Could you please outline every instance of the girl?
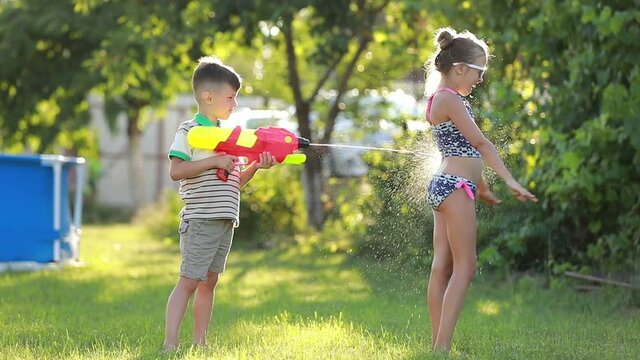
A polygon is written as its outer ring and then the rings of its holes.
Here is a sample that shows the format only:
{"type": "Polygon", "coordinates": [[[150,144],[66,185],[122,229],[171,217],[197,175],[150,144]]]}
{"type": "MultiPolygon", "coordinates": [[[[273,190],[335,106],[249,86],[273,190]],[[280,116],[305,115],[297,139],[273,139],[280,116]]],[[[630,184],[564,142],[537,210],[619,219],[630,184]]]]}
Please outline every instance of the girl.
{"type": "Polygon", "coordinates": [[[427,84],[427,120],[431,125],[437,146],[443,157],[441,166],[428,185],[427,202],[433,208],[434,224],[433,242],[434,255],[427,293],[428,306],[432,325],[432,346],[435,351],[450,351],[455,326],[469,285],[476,272],[476,225],[475,196],[489,204],[499,203],[481,176],[483,160],[503,179],[513,195],[520,201],[538,201],[535,197],[515,180],[499,156],[493,144],[485,138],[475,122],[472,110],[464,96],[469,95],[476,86],[482,83],[489,55],[487,44],[468,31],[457,34],[452,28],[442,28],[436,32],[437,50],[435,55],[427,64],[428,77],[427,84]],[[430,90],[430,84],[436,85],[430,90]]]}

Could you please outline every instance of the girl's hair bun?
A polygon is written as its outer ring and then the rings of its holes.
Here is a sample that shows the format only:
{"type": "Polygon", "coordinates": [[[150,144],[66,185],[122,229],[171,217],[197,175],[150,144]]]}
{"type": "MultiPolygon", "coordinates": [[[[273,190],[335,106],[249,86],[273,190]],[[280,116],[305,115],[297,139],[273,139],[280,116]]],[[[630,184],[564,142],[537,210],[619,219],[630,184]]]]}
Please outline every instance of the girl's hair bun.
{"type": "Polygon", "coordinates": [[[453,42],[457,34],[456,31],[450,28],[442,28],[437,31],[436,36],[436,40],[437,44],[441,50],[445,50],[453,45],[453,42]]]}

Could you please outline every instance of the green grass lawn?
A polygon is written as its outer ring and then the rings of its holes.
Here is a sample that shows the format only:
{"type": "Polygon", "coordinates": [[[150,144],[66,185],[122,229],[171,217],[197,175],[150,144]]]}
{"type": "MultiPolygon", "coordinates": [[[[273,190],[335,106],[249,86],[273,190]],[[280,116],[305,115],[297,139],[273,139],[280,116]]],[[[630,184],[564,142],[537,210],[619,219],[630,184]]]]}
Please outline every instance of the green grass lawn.
{"type": "MultiPolygon", "coordinates": [[[[430,337],[425,299],[426,275],[362,259],[352,260],[344,255],[327,255],[299,249],[265,251],[244,249],[237,243],[230,256],[227,271],[221,278],[218,288],[213,320],[206,349],[189,349],[192,319],[189,311],[182,326],[182,349],[173,355],[164,356],[158,351],[162,341],[166,300],[177,278],[179,255],[177,246],[154,241],[137,227],[123,226],[86,226],[83,233],[81,255],[85,265],[30,273],[0,274],[0,359],[104,359],[205,358],[228,359],[418,359],[441,358],[429,352],[430,337]]],[[[454,350],[449,358],[514,359],[640,359],[640,310],[623,305],[624,291],[611,290],[596,294],[578,294],[568,289],[543,289],[535,279],[528,278],[513,284],[496,283],[481,275],[473,284],[454,339],[454,350]]]]}

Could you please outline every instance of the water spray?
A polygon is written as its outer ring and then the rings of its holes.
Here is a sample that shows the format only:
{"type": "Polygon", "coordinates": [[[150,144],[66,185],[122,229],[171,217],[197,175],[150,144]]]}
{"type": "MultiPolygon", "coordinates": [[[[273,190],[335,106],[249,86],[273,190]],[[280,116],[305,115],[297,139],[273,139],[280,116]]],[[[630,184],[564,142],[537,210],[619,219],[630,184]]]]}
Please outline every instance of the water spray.
{"type": "MultiPolygon", "coordinates": [[[[423,155],[432,156],[427,154],[408,150],[355,145],[311,143],[308,139],[301,137],[286,129],[275,127],[252,129],[243,129],[239,126],[232,129],[209,126],[196,126],[189,130],[187,137],[188,142],[193,148],[212,150],[219,153],[224,153],[244,158],[242,163],[248,163],[252,161],[258,161],[262,152],[270,152],[278,163],[293,164],[303,164],[306,160],[306,155],[297,152],[297,150],[312,147],[350,148],[355,149],[392,152],[402,154],[423,155]]],[[[219,178],[226,182],[228,175],[225,169],[218,169],[219,178]]]]}

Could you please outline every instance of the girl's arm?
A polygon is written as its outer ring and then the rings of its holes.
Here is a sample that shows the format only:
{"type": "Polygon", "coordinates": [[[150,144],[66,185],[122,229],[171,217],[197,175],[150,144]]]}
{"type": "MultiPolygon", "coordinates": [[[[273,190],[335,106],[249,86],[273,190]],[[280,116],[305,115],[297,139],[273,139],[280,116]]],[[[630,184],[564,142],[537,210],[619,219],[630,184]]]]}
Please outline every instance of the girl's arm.
{"type": "Polygon", "coordinates": [[[493,193],[483,177],[481,176],[479,181],[477,185],[477,190],[478,198],[482,201],[488,205],[495,205],[501,203],[501,202],[493,193]]]}
{"type": "Polygon", "coordinates": [[[445,93],[440,96],[438,104],[440,109],[446,109],[446,116],[452,121],[462,134],[481,154],[485,162],[503,179],[513,195],[521,201],[531,200],[537,202],[537,198],[518,183],[514,178],[500,157],[495,147],[482,133],[467,111],[462,100],[459,96],[452,94],[445,93]]]}

